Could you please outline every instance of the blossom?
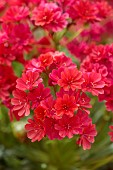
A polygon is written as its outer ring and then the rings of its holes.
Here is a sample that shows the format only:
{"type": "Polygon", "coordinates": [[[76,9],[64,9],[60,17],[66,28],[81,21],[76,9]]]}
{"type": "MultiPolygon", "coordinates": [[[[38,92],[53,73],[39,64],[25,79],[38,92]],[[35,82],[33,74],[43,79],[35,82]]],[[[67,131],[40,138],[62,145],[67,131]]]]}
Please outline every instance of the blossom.
{"type": "Polygon", "coordinates": [[[5,65],[3,64],[10,66],[13,60],[14,61],[16,58],[14,52],[9,46],[6,42],[6,44],[1,43],[3,44],[0,44],[0,64],[1,64],[5,65]]]}
{"type": "Polygon", "coordinates": [[[53,118],[57,119],[56,112],[55,107],[54,109],[55,101],[55,100],[52,95],[51,96],[46,98],[45,100],[41,101],[41,106],[45,108],[46,110],[47,117],[52,118],[53,118]]]}
{"type": "Polygon", "coordinates": [[[78,145],[83,147],[84,150],[92,148],[91,147],[91,143],[94,143],[94,138],[97,134],[96,130],[95,129],[95,125],[89,124],[88,126],[84,127],[83,126],[82,133],[81,132],[80,137],[77,142],[78,145]]]}
{"type": "Polygon", "coordinates": [[[70,16],[73,20],[78,19],[83,20],[81,21],[89,22],[98,21],[98,17],[96,16],[97,14],[97,10],[96,5],[92,2],[91,2],[88,0],[76,0],[78,1],[74,1],[70,7],[68,11],[68,12],[70,16]]]}
{"type": "Polygon", "coordinates": [[[0,13],[3,9],[4,11],[4,9],[6,5],[6,0],[2,0],[0,3],[0,13]]]}
{"type": "Polygon", "coordinates": [[[76,124],[80,125],[79,126],[78,130],[80,135],[81,132],[82,134],[82,131],[83,127],[87,127],[88,125],[92,123],[92,119],[89,117],[87,113],[81,110],[78,110],[75,116],[76,122],[76,124]]]}
{"type": "Polygon", "coordinates": [[[90,103],[90,98],[83,92],[79,90],[77,92],[76,91],[74,95],[75,97],[76,104],[78,108],[78,109],[82,110],[89,114],[90,112],[91,111],[87,110],[87,108],[91,108],[92,107],[90,103]]]}
{"type": "Polygon", "coordinates": [[[83,90],[79,90],[73,91],[70,89],[69,91],[65,91],[61,88],[59,92],[56,93],[58,99],[59,98],[63,98],[63,95],[66,94],[69,96],[74,96],[75,100],[76,101],[74,101],[76,105],[76,109],[79,110],[83,111],[89,114],[91,112],[88,110],[87,109],[92,107],[90,103],[90,98],[83,92],[81,91],[83,90]]]}
{"type": "Polygon", "coordinates": [[[91,58],[92,62],[99,62],[104,59],[106,58],[106,51],[105,46],[101,45],[97,46],[95,46],[92,50],[90,55],[88,56],[91,58]]]}
{"type": "Polygon", "coordinates": [[[36,72],[32,72],[30,71],[22,74],[22,78],[17,79],[16,83],[17,82],[16,88],[17,88],[23,91],[27,90],[31,90],[35,87],[38,87],[38,84],[42,82],[42,80],[43,79],[39,78],[39,74],[36,72]]]}
{"type": "Polygon", "coordinates": [[[29,8],[26,6],[13,6],[9,8],[3,16],[2,18],[3,22],[12,22],[21,21],[21,20],[26,18],[29,14],[29,8]]]}
{"type": "Polygon", "coordinates": [[[65,137],[67,136],[68,138],[72,138],[74,134],[78,134],[78,131],[76,130],[77,124],[76,126],[76,121],[75,117],[71,117],[71,118],[67,115],[63,115],[63,117],[59,120],[58,121],[55,125],[55,129],[59,131],[59,135],[64,138],[65,137]]]}
{"type": "Polygon", "coordinates": [[[3,81],[0,80],[0,99],[4,100],[10,95],[8,91],[10,86],[6,84],[3,84],[3,81]]]}
{"type": "Polygon", "coordinates": [[[112,11],[113,13],[111,5],[108,5],[110,4],[106,1],[100,1],[102,2],[98,2],[96,3],[97,11],[98,11],[97,16],[100,18],[106,18],[112,15],[112,11]]]}
{"type": "Polygon", "coordinates": [[[51,31],[55,32],[59,31],[66,27],[67,23],[66,19],[68,18],[68,14],[66,13],[62,13],[62,10],[54,3],[42,3],[39,7],[34,9],[33,12],[33,14],[31,20],[33,20],[34,21],[36,26],[41,26],[47,29],[48,30],[53,30],[51,31]]]}
{"type": "Polygon", "coordinates": [[[37,59],[34,59],[30,60],[26,66],[27,71],[36,72],[40,73],[44,70],[43,69],[41,66],[41,61],[40,63],[37,59]]]}
{"type": "Polygon", "coordinates": [[[63,52],[61,52],[55,51],[57,52],[53,53],[53,62],[54,64],[52,65],[58,69],[60,67],[65,67],[72,68],[76,68],[76,64],[73,63],[71,59],[66,56],[63,52]]]}
{"type": "Polygon", "coordinates": [[[80,44],[75,38],[74,40],[67,44],[67,47],[71,53],[75,56],[80,60],[82,61],[86,56],[88,53],[90,49],[90,47],[88,43],[84,42],[80,42],[80,44]]]}
{"type": "Polygon", "coordinates": [[[74,92],[75,89],[81,89],[81,85],[83,82],[82,73],[76,69],[69,69],[65,68],[65,70],[61,72],[61,79],[58,80],[58,85],[64,88],[65,91],[67,91],[71,88],[74,92]]]}
{"type": "Polygon", "coordinates": [[[36,140],[40,141],[45,135],[45,130],[43,124],[43,122],[38,119],[33,118],[35,119],[31,120],[33,119],[28,119],[28,124],[25,125],[25,129],[29,132],[27,132],[27,136],[30,140],[31,139],[32,142],[35,142],[36,140]]]}
{"type": "Polygon", "coordinates": [[[6,32],[9,39],[9,41],[8,39],[9,43],[13,45],[12,48],[12,50],[28,50],[31,44],[32,42],[33,44],[33,36],[30,30],[29,25],[24,23],[25,24],[21,23],[17,24],[17,25],[12,23],[11,24],[7,24],[3,25],[3,28],[5,32],[6,32]]]}
{"type": "Polygon", "coordinates": [[[39,105],[34,111],[34,115],[35,119],[38,119],[43,120],[45,117],[47,113],[47,112],[45,108],[43,106],[39,105]]]}
{"type": "Polygon", "coordinates": [[[64,94],[62,98],[60,97],[57,98],[56,101],[55,105],[56,113],[57,116],[63,116],[65,114],[71,117],[74,115],[74,111],[76,111],[77,107],[75,101],[75,97],[73,96],[69,96],[68,94],[64,94]]]}
{"type": "Polygon", "coordinates": [[[105,85],[104,81],[102,81],[102,78],[100,73],[92,72],[87,72],[89,73],[84,73],[83,76],[85,81],[84,81],[82,85],[83,91],[86,91],[90,92],[94,95],[98,96],[99,94],[103,94],[104,92],[103,88],[105,85]]]}
{"type": "Polygon", "coordinates": [[[41,64],[42,67],[46,68],[46,67],[51,65],[53,62],[53,56],[51,52],[48,52],[48,53],[40,55],[38,59],[38,60],[41,64]]]}
{"type": "Polygon", "coordinates": [[[30,106],[28,98],[26,93],[25,92],[18,89],[17,89],[14,91],[13,92],[14,99],[13,97],[11,101],[12,103],[12,105],[14,105],[13,109],[14,111],[18,111],[18,115],[21,116],[25,116],[23,115],[28,116],[30,113],[30,106]]]}
{"type": "Polygon", "coordinates": [[[45,118],[44,124],[45,126],[45,130],[46,134],[50,140],[56,139],[60,139],[59,140],[63,138],[59,135],[59,131],[55,129],[55,124],[57,123],[56,119],[50,118],[45,118]]]}
{"type": "Polygon", "coordinates": [[[110,137],[110,139],[113,143],[113,125],[109,126],[109,127],[111,131],[108,133],[110,137]]]}
{"type": "Polygon", "coordinates": [[[50,91],[50,89],[49,88],[45,88],[43,84],[41,83],[40,83],[37,88],[36,88],[31,91],[30,92],[28,95],[29,100],[32,102],[32,108],[37,108],[37,107],[40,103],[41,102],[51,96],[50,91]]]}
{"type": "Polygon", "coordinates": [[[17,78],[14,74],[14,72],[11,66],[4,65],[0,65],[0,98],[2,103],[5,99],[6,101],[7,96],[8,98],[12,92],[13,88],[14,89],[16,78],[17,78]],[[6,74],[9,73],[11,74],[6,74]]]}
{"type": "Polygon", "coordinates": [[[113,98],[109,99],[107,99],[106,104],[106,109],[109,111],[113,111],[113,98]]]}
{"type": "Polygon", "coordinates": [[[52,71],[49,75],[50,80],[48,81],[50,81],[49,84],[52,85],[57,85],[58,81],[61,77],[61,72],[64,71],[64,68],[60,67],[60,68],[52,70],[52,71]]]}

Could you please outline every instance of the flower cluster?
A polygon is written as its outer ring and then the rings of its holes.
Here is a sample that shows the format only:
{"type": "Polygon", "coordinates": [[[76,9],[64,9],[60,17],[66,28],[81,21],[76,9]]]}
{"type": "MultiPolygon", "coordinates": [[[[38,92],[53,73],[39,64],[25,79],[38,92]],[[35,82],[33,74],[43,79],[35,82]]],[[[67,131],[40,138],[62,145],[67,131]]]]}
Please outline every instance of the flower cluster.
{"type": "MultiPolygon", "coordinates": [[[[112,94],[113,81],[113,44],[109,45],[103,45],[95,46],[85,59],[83,61],[81,65],[81,70],[84,72],[89,72],[89,74],[93,74],[98,73],[96,74],[100,73],[103,81],[105,82],[105,86],[103,87],[102,88],[102,83],[99,84],[99,88],[101,88],[101,91],[105,91],[104,92],[103,94],[99,93],[99,99],[100,101],[105,100],[106,102],[106,106],[108,111],[113,111],[112,101],[113,103],[112,94]]],[[[94,78],[95,74],[93,77],[94,78]]]]}
{"type": "Polygon", "coordinates": [[[14,74],[13,69],[12,71],[12,67],[8,66],[0,65],[0,99],[5,102],[6,99],[7,101],[7,99],[10,95],[10,94],[14,88],[16,83],[16,78],[17,78],[14,74]],[[11,74],[6,74],[9,73],[11,74]]]}
{"type": "MultiPolygon", "coordinates": [[[[96,126],[90,117],[90,113],[92,106],[90,102],[94,95],[99,98],[99,102],[105,101],[107,111],[113,111],[113,89],[113,44],[112,40],[113,20],[113,5],[112,0],[99,0],[95,1],[85,0],[2,0],[0,3],[0,104],[4,104],[9,110],[9,116],[12,121],[15,117],[18,120],[28,116],[28,122],[25,126],[28,138],[30,138],[32,142],[41,140],[42,138],[47,137],[51,140],[56,139],[60,140],[66,137],[71,138],[75,136],[78,145],[83,147],[83,149],[90,149],[96,135],[97,135],[96,126]],[[21,64],[24,68],[22,74],[17,72],[21,64]],[[78,65],[74,64],[76,60],[80,62],[78,65]],[[71,56],[75,60],[73,61],[71,60],[71,56]],[[21,77],[16,76],[21,74],[21,77]],[[16,63],[17,68],[14,67],[16,63]]],[[[113,132],[109,132],[109,133],[113,142],[113,132]]],[[[111,124],[110,129],[113,129],[111,124]]]]}
{"type": "Polygon", "coordinates": [[[33,119],[28,119],[28,123],[25,127],[28,132],[27,135],[33,142],[37,140],[40,141],[43,137],[47,136],[50,140],[57,139],[61,139],[65,137],[71,138],[75,135],[79,135],[77,142],[80,146],[82,145],[84,149],[89,149],[94,141],[94,137],[95,137],[97,133],[95,127],[92,123],[92,121],[88,114],[90,114],[89,108],[91,108],[90,102],[90,98],[86,94],[87,91],[91,91],[94,95],[104,92],[100,89],[106,84],[101,80],[101,74],[97,73],[96,78],[93,74],[84,74],[78,70],[75,64],[67,57],[66,57],[64,53],[54,52],[50,52],[41,55],[36,59],[32,59],[26,66],[26,68],[23,73],[21,78],[18,78],[16,82],[17,82],[16,89],[13,93],[14,98],[12,100],[13,107],[12,111],[16,111],[18,117],[28,116],[31,109],[33,112],[33,119]]]}

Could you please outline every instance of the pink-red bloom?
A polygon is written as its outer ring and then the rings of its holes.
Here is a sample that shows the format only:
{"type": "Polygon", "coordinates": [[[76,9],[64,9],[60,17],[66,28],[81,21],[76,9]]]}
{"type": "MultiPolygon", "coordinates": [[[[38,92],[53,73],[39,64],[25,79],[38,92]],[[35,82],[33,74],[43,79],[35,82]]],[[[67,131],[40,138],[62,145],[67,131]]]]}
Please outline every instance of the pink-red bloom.
{"type": "Polygon", "coordinates": [[[17,82],[16,88],[17,88],[23,91],[27,90],[31,90],[35,87],[38,87],[38,84],[42,82],[42,80],[43,79],[39,78],[39,74],[36,72],[32,72],[30,71],[22,74],[22,78],[17,79],[16,83],[17,82]]]}
{"type": "Polygon", "coordinates": [[[72,117],[74,115],[74,111],[78,110],[77,109],[77,107],[75,101],[75,97],[73,96],[69,96],[68,94],[64,94],[62,98],[60,97],[57,98],[55,106],[56,111],[56,115],[58,116],[69,115],[67,116],[72,117]]]}
{"type": "Polygon", "coordinates": [[[41,71],[42,73],[43,69],[41,66],[41,61],[40,63],[37,59],[34,59],[30,60],[28,64],[26,66],[27,71],[36,72],[40,73],[41,71]]]}
{"type": "Polygon", "coordinates": [[[55,103],[55,101],[53,97],[54,96],[51,96],[45,99],[46,100],[41,101],[41,106],[43,106],[46,110],[47,117],[51,118],[55,118],[56,119],[57,118],[56,113],[56,111],[54,107],[55,103]]]}
{"type": "Polygon", "coordinates": [[[27,94],[25,92],[18,89],[17,88],[14,92],[13,90],[13,95],[14,97],[11,102],[12,102],[12,105],[14,105],[13,109],[14,111],[18,111],[18,115],[21,116],[25,116],[23,115],[28,116],[30,113],[30,106],[27,94]]]}
{"type": "Polygon", "coordinates": [[[83,91],[86,91],[90,92],[94,95],[98,96],[99,94],[103,94],[104,92],[103,87],[105,86],[105,82],[103,81],[102,80],[101,74],[94,72],[90,72],[88,73],[84,73],[83,76],[85,81],[84,81],[82,85],[83,91]]]}
{"type": "Polygon", "coordinates": [[[78,145],[83,147],[84,150],[92,148],[91,147],[91,143],[94,143],[94,138],[97,134],[96,130],[95,129],[95,125],[89,124],[88,126],[84,127],[83,126],[82,133],[81,132],[80,137],[77,142],[78,145]]]}
{"type": "Polygon", "coordinates": [[[50,52],[48,52],[48,53],[40,55],[38,59],[41,64],[42,67],[46,68],[46,67],[51,65],[53,62],[53,54],[50,52]]]}
{"type": "Polygon", "coordinates": [[[50,91],[50,89],[49,88],[45,88],[43,84],[41,83],[40,83],[37,88],[33,89],[28,95],[29,100],[32,102],[32,108],[37,108],[37,107],[40,103],[41,102],[51,96],[50,91]]]}
{"type": "Polygon", "coordinates": [[[88,110],[87,109],[92,107],[90,103],[90,98],[84,93],[82,91],[78,90],[79,91],[75,92],[74,97],[75,95],[76,106],[77,104],[78,109],[83,110],[85,112],[89,114],[91,112],[88,110]]]}
{"type": "Polygon", "coordinates": [[[103,0],[104,1],[98,2],[96,3],[97,11],[98,11],[97,16],[100,18],[106,18],[112,15],[113,10],[111,6],[107,1],[103,0]]]}
{"type": "Polygon", "coordinates": [[[71,117],[71,118],[67,115],[63,115],[62,119],[58,120],[58,121],[55,125],[55,129],[59,131],[59,135],[64,138],[65,137],[67,136],[68,138],[72,138],[74,134],[78,134],[78,133],[77,129],[76,129],[78,125],[76,123],[76,118],[75,117],[71,117]]]}
{"type": "Polygon", "coordinates": [[[92,22],[98,20],[97,15],[96,17],[97,13],[97,9],[95,3],[94,3],[89,0],[76,0],[78,1],[74,1],[70,7],[68,11],[70,16],[73,20],[78,19],[82,20],[86,22],[92,22]]]}
{"type": "Polygon", "coordinates": [[[47,113],[47,111],[43,106],[39,105],[34,111],[34,115],[35,119],[45,120],[44,119],[47,113]]]}
{"type": "Polygon", "coordinates": [[[45,126],[45,130],[46,134],[50,140],[56,139],[60,139],[59,140],[63,138],[59,135],[59,131],[55,128],[55,124],[57,123],[56,119],[50,118],[45,118],[44,124],[45,126]]]}
{"type": "Polygon", "coordinates": [[[54,3],[42,3],[39,7],[34,9],[33,12],[33,14],[31,20],[33,20],[34,21],[36,26],[40,26],[48,30],[52,30],[54,32],[60,31],[64,28],[66,27],[67,23],[66,19],[68,18],[68,14],[67,13],[63,13],[61,9],[54,3]]]}
{"type": "Polygon", "coordinates": [[[28,119],[28,124],[25,125],[25,129],[29,132],[27,132],[27,136],[30,140],[31,139],[32,142],[35,142],[36,140],[40,141],[45,135],[45,131],[44,127],[43,122],[38,119],[33,118],[35,119],[34,120],[30,119],[28,119]]]}
{"type": "Polygon", "coordinates": [[[110,137],[110,139],[113,143],[113,125],[109,126],[109,127],[111,131],[108,133],[110,137]]]}
{"type": "Polygon", "coordinates": [[[64,68],[60,67],[60,68],[56,70],[57,69],[51,70],[53,71],[49,74],[50,80],[49,84],[52,85],[57,85],[58,81],[61,77],[61,72],[64,71],[64,68]]]}
{"type": "Polygon", "coordinates": [[[12,50],[28,50],[33,42],[33,36],[30,30],[30,28],[28,24],[24,23],[25,24],[21,23],[17,24],[12,23],[8,24],[5,23],[3,26],[3,28],[6,33],[8,37],[8,41],[12,48],[12,50]]]}
{"type": "Polygon", "coordinates": [[[67,91],[70,89],[74,90],[73,91],[77,89],[81,89],[81,85],[83,82],[84,81],[82,77],[82,73],[76,69],[68,69],[66,68],[65,70],[61,72],[61,79],[58,80],[58,85],[62,87],[63,87],[64,90],[67,91]]]}
{"type": "Polygon", "coordinates": [[[26,18],[29,14],[29,8],[26,6],[14,6],[10,7],[6,12],[4,16],[3,14],[2,21],[5,22],[18,22],[26,18]]]}

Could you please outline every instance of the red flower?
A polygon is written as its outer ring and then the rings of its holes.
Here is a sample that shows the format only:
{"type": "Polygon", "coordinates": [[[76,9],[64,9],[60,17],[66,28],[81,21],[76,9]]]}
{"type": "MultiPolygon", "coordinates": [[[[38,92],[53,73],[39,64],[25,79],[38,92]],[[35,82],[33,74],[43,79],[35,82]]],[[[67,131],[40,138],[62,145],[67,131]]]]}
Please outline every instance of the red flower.
{"type": "Polygon", "coordinates": [[[106,102],[106,107],[108,111],[113,111],[113,97],[112,99],[108,99],[106,102]]]}
{"type": "Polygon", "coordinates": [[[36,140],[40,141],[45,135],[45,131],[44,127],[43,122],[38,119],[33,119],[35,120],[29,119],[28,120],[28,124],[25,125],[25,129],[29,132],[27,132],[27,136],[30,140],[31,139],[32,142],[35,142],[36,140]]]}
{"type": "Polygon", "coordinates": [[[6,5],[6,0],[2,0],[0,3],[0,13],[3,9],[4,11],[4,9],[6,5]]]}
{"type": "Polygon", "coordinates": [[[80,90],[76,91],[72,91],[71,88],[69,91],[65,91],[61,88],[59,92],[56,93],[57,97],[60,98],[58,97],[63,98],[63,95],[66,94],[70,96],[74,96],[75,98],[76,108],[79,110],[81,110],[89,114],[90,112],[91,111],[87,110],[87,108],[91,108],[90,102],[90,98],[84,93],[80,90]]]}
{"type": "Polygon", "coordinates": [[[78,134],[78,131],[76,129],[78,125],[77,126],[75,117],[71,117],[71,119],[69,116],[65,115],[63,115],[62,119],[58,120],[55,125],[55,129],[59,131],[59,135],[64,138],[65,137],[67,136],[68,138],[72,138],[74,134],[78,134]]]}
{"type": "Polygon", "coordinates": [[[8,91],[10,87],[8,84],[3,83],[2,79],[1,81],[0,79],[0,99],[5,100],[9,95],[10,97],[9,91],[8,91]]]}
{"type": "Polygon", "coordinates": [[[88,21],[92,22],[98,20],[97,15],[96,17],[97,11],[97,9],[94,3],[93,3],[88,0],[76,0],[78,1],[74,1],[74,2],[70,7],[68,11],[71,18],[75,20],[75,19],[79,19],[84,21],[87,22],[87,21],[90,22],[88,21]]]}
{"type": "Polygon", "coordinates": [[[92,148],[91,147],[91,143],[94,143],[94,138],[97,134],[97,133],[95,129],[95,125],[89,124],[88,126],[84,127],[83,126],[82,132],[78,141],[77,142],[78,145],[83,147],[84,150],[92,148]]]}
{"type": "Polygon", "coordinates": [[[40,105],[34,110],[34,115],[35,119],[45,120],[44,119],[47,113],[46,109],[40,105]]]}
{"type": "Polygon", "coordinates": [[[110,6],[108,2],[103,0],[104,1],[98,2],[96,3],[97,11],[98,11],[97,16],[100,18],[106,18],[110,16],[111,14],[112,16],[113,9],[112,11],[112,6],[110,6]]]}
{"type": "Polygon", "coordinates": [[[110,139],[113,143],[113,125],[109,126],[109,127],[111,131],[108,133],[110,137],[110,139]]]}
{"type": "Polygon", "coordinates": [[[61,6],[63,10],[66,10],[72,5],[73,1],[74,0],[53,0],[56,2],[61,6]]]}
{"type": "Polygon", "coordinates": [[[11,66],[4,65],[0,65],[0,99],[2,103],[5,99],[6,100],[7,97],[10,97],[10,93],[11,94],[13,89],[14,89],[16,79],[16,75],[15,77],[13,70],[11,66]],[[8,74],[9,73],[11,74],[8,74]]]}
{"type": "Polygon", "coordinates": [[[5,22],[12,22],[21,21],[21,20],[26,18],[29,14],[29,10],[27,6],[13,6],[11,7],[7,10],[5,14],[2,18],[2,21],[5,22]]]}
{"type": "MultiPolygon", "coordinates": [[[[89,59],[93,62],[101,62],[101,60],[105,59],[107,57],[106,54],[106,49],[104,45],[98,45],[100,46],[95,46],[92,50],[89,56],[89,59]]],[[[104,64],[106,64],[105,62],[104,64]]]]}
{"type": "Polygon", "coordinates": [[[102,78],[100,73],[92,72],[87,72],[89,73],[84,73],[83,76],[85,81],[82,85],[83,91],[87,91],[92,93],[94,95],[98,96],[99,94],[103,94],[104,92],[103,88],[105,85],[104,81],[102,81],[102,78]]]}
{"type": "Polygon", "coordinates": [[[7,43],[6,44],[6,45],[2,43],[0,45],[0,64],[3,64],[4,66],[4,64],[9,66],[13,63],[11,62],[14,61],[16,57],[15,56],[13,49],[12,51],[11,49],[7,43]]]}
{"type": "Polygon", "coordinates": [[[86,94],[79,90],[76,92],[75,91],[75,96],[74,94],[75,98],[76,104],[78,108],[79,109],[84,111],[89,114],[90,112],[91,111],[87,110],[87,108],[91,108],[92,106],[90,104],[90,99],[86,94]]]}
{"type": "Polygon", "coordinates": [[[53,57],[54,69],[56,67],[57,68],[62,67],[75,68],[76,68],[76,64],[74,64],[70,58],[66,56],[63,52],[58,52],[57,50],[54,54],[53,52],[53,57]]]}
{"type": "Polygon", "coordinates": [[[85,58],[90,49],[90,45],[89,44],[85,42],[80,42],[76,40],[78,39],[74,39],[74,40],[68,43],[67,46],[67,47],[71,53],[73,55],[79,59],[81,61],[85,58]]]}
{"type": "Polygon", "coordinates": [[[43,68],[41,66],[41,62],[38,61],[38,59],[33,59],[31,60],[30,60],[28,64],[26,66],[27,71],[38,72],[39,73],[43,71],[43,68]]]}
{"type": "Polygon", "coordinates": [[[61,78],[61,72],[64,71],[64,68],[60,67],[57,71],[56,69],[52,70],[52,71],[49,75],[50,80],[49,84],[52,85],[57,85],[58,80],[61,78]]]}
{"type": "Polygon", "coordinates": [[[9,24],[9,25],[7,24],[3,25],[3,28],[9,38],[9,43],[12,44],[12,50],[28,50],[31,45],[33,42],[33,36],[31,32],[28,24],[24,24],[20,23],[21,24],[9,24]]]}
{"type": "Polygon", "coordinates": [[[17,88],[14,92],[13,90],[13,95],[14,97],[11,101],[14,106],[13,109],[14,111],[18,111],[18,115],[21,116],[25,116],[23,115],[28,116],[30,113],[30,106],[27,95],[26,93],[18,89],[17,88]]]}
{"type": "Polygon", "coordinates": [[[74,92],[75,89],[81,89],[81,85],[83,82],[82,73],[75,68],[76,69],[69,69],[65,68],[65,70],[61,72],[61,79],[58,80],[58,85],[62,87],[63,87],[64,90],[67,91],[71,88],[74,92]]]}
{"type": "Polygon", "coordinates": [[[38,59],[38,60],[41,64],[42,67],[46,68],[46,67],[51,65],[53,62],[53,55],[52,54],[54,53],[49,52],[48,53],[40,55],[38,59]]]}
{"type": "Polygon", "coordinates": [[[68,18],[68,14],[66,13],[63,14],[61,9],[54,3],[42,3],[39,7],[34,9],[33,14],[31,20],[35,21],[35,25],[37,26],[41,26],[49,30],[53,30],[51,31],[55,32],[59,31],[66,27],[67,23],[66,19],[68,18]]]}
{"type": "Polygon", "coordinates": [[[88,116],[88,114],[83,111],[79,110],[78,110],[75,116],[76,121],[79,126],[79,132],[80,134],[82,132],[82,128],[87,126],[92,123],[92,119],[88,116]]]}
{"type": "Polygon", "coordinates": [[[63,116],[65,114],[69,116],[70,117],[72,117],[74,115],[74,111],[78,110],[77,109],[77,107],[75,101],[75,97],[73,96],[69,96],[68,94],[64,94],[63,97],[58,97],[56,100],[55,108],[56,110],[56,115],[59,116],[63,116]]]}
{"type": "Polygon", "coordinates": [[[49,88],[45,88],[43,84],[41,83],[40,83],[37,88],[31,91],[28,95],[29,100],[32,102],[32,106],[33,110],[35,108],[37,108],[40,103],[41,102],[51,96],[50,93],[50,89],[49,88]]]}
{"type": "Polygon", "coordinates": [[[53,96],[51,96],[45,99],[46,100],[41,101],[41,107],[42,105],[45,109],[46,107],[47,115],[50,119],[51,118],[56,118],[56,111],[54,107],[55,103],[55,99],[54,101],[53,96]]]}
{"type": "Polygon", "coordinates": [[[46,118],[44,122],[46,134],[50,140],[56,139],[60,139],[59,140],[63,138],[59,135],[59,131],[55,129],[55,125],[57,121],[54,119],[50,118],[46,118]]]}
{"type": "Polygon", "coordinates": [[[38,87],[38,84],[42,82],[42,80],[43,79],[39,78],[39,74],[36,72],[32,72],[30,71],[22,74],[22,78],[17,79],[16,83],[17,82],[16,88],[17,88],[23,91],[27,90],[31,90],[35,87],[38,87]]]}
{"type": "Polygon", "coordinates": [[[50,24],[53,20],[53,14],[54,16],[53,11],[53,10],[57,8],[57,5],[52,3],[49,4],[45,3],[47,4],[43,4],[39,6],[39,7],[34,9],[33,14],[31,19],[34,21],[35,21],[35,25],[40,26],[45,26],[46,24],[50,24]]]}

